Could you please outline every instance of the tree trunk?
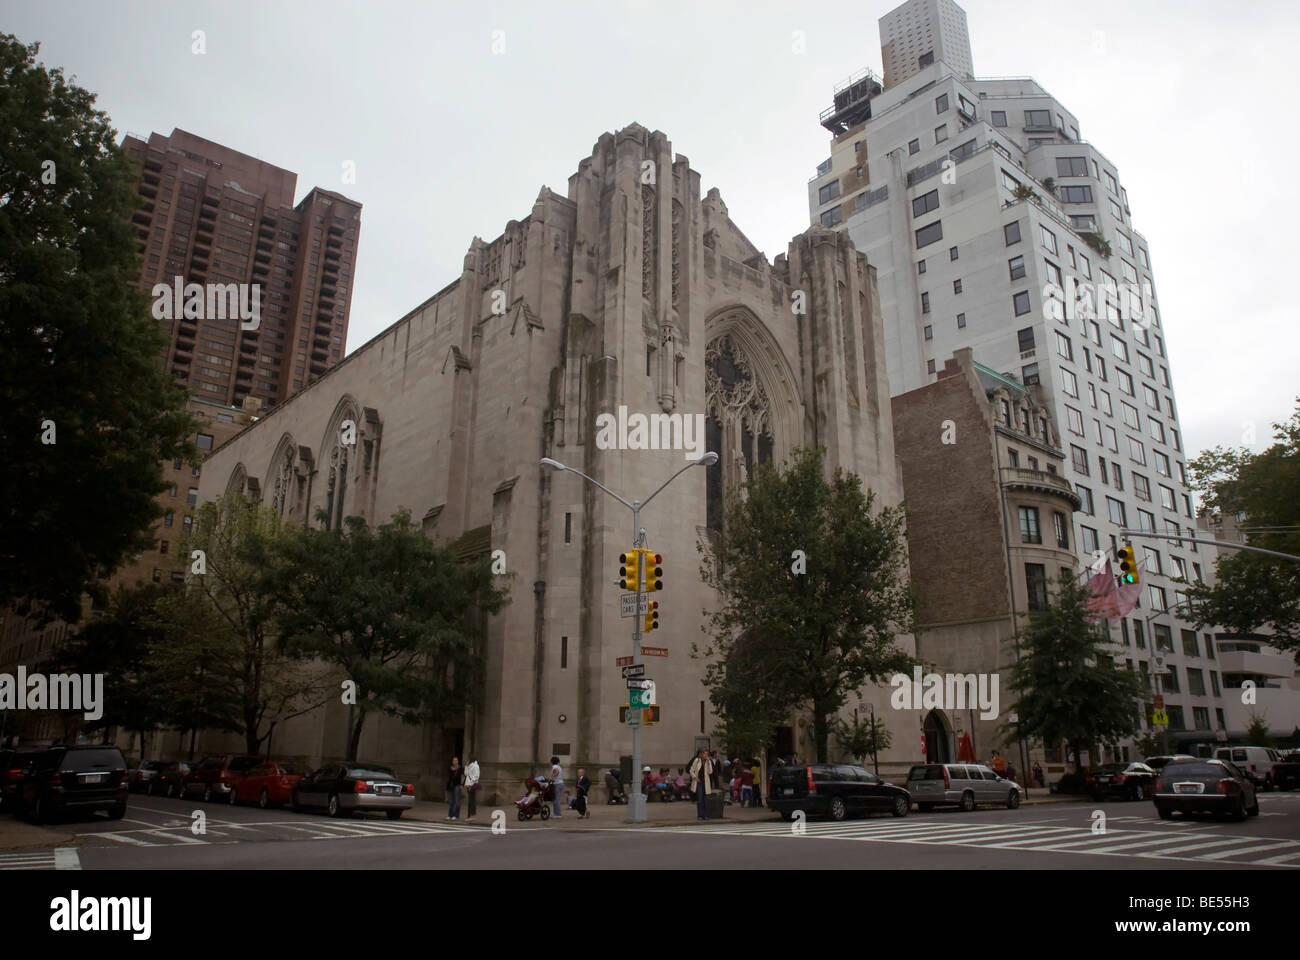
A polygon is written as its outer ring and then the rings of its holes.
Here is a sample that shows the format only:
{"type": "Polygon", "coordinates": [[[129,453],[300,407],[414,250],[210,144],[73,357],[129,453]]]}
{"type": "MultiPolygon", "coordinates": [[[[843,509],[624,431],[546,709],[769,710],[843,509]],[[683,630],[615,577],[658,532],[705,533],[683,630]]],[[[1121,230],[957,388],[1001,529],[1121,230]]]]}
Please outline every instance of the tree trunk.
{"type": "Polygon", "coordinates": [[[814,711],[814,734],[817,763],[828,763],[828,744],[830,728],[829,718],[819,702],[815,700],[813,705],[814,711]]]}
{"type": "Polygon", "coordinates": [[[347,759],[351,761],[356,761],[363,724],[366,716],[365,712],[359,710],[355,724],[350,732],[348,748],[347,759]]]}

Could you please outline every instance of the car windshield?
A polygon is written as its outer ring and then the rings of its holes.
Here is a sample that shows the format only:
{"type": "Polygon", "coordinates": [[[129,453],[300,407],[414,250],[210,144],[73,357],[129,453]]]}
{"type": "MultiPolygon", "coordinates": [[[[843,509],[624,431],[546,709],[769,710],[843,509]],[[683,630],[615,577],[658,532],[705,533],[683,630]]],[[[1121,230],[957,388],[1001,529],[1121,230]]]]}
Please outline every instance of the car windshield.
{"type": "Polygon", "coordinates": [[[359,779],[395,779],[395,774],[391,769],[375,766],[363,767],[349,768],[347,772],[348,777],[359,779]]]}
{"type": "Polygon", "coordinates": [[[1168,777],[1209,777],[1220,779],[1229,775],[1228,769],[1218,764],[1189,761],[1171,762],[1165,767],[1164,773],[1168,777]]]}
{"type": "Polygon", "coordinates": [[[230,760],[229,769],[233,771],[246,771],[257,765],[261,762],[259,757],[237,757],[230,760]]]}
{"type": "Polygon", "coordinates": [[[92,749],[90,750],[69,750],[62,764],[65,768],[86,769],[112,769],[126,766],[119,749],[92,749]]]}

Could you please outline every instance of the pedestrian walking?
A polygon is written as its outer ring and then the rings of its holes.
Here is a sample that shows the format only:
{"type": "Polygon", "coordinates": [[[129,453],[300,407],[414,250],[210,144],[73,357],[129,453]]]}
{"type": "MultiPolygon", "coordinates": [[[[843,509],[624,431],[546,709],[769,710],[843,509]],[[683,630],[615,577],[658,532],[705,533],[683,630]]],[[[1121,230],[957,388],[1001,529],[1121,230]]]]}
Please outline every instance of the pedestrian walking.
{"type": "Polygon", "coordinates": [[[753,787],[752,788],[752,805],[756,807],[762,807],[761,772],[761,768],[758,759],[752,759],[750,762],[753,787]]]}
{"type": "Polygon", "coordinates": [[[590,779],[586,776],[585,769],[579,767],[577,783],[577,792],[574,805],[580,818],[589,818],[588,801],[588,795],[591,785],[590,779]]]}
{"type": "Polygon", "coordinates": [[[471,755],[471,759],[465,770],[464,786],[467,796],[468,808],[467,822],[475,819],[477,803],[476,796],[481,787],[480,770],[477,758],[471,755]]]}
{"type": "Polygon", "coordinates": [[[1034,761],[1032,768],[1032,777],[1034,782],[1040,787],[1044,786],[1043,771],[1039,761],[1034,761]]]}
{"type": "Polygon", "coordinates": [[[447,820],[455,821],[459,818],[463,771],[460,766],[458,757],[453,757],[448,771],[446,789],[449,811],[447,820]]]}
{"type": "Polygon", "coordinates": [[[552,756],[550,760],[551,764],[551,780],[554,787],[554,795],[552,816],[558,819],[562,814],[563,771],[557,756],[552,756]]]}
{"type": "Polygon", "coordinates": [[[691,778],[691,788],[696,798],[697,806],[697,816],[700,821],[709,819],[707,815],[706,797],[711,792],[713,764],[708,751],[701,748],[696,759],[692,762],[690,770],[691,778]]]}

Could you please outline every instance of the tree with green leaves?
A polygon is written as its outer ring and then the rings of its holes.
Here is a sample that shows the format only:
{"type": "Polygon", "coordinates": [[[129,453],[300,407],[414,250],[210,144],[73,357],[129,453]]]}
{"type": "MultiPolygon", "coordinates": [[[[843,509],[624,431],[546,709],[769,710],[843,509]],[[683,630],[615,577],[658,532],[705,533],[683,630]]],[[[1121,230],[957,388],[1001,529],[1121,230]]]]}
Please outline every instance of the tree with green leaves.
{"type": "Polygon", "coordinates": [[[397,718],[409,724],[446,722],[462,715],[480,693],[486,616],[499,611],[507,599],[506,589],[496,584],[488,556],[458,561],[449,548],[431,541],[404,509],[372,531],[362,517],[347,517],[342,529],[299,528],[281,547],[276,573],[276,595],[283,611],[282,625],[289,648],[298,656],[316,658],[338,668],[342,678],[353,683],[347,745],[347,759],[355,759],[365,721],[373,712],[397,718]]]}
{"type": "Polygon", "coordinates": [[[892,735],[881,717],[856,715],[850,720],[838,719],[834,725],[834,732],[841,749],[845,750],[851,758],[864,764],[868,758],[878,757],[879,753],[888,749],[892,742],[892,735]]]}
{"type": "Polygon", "coordinates": [[[1274,747],[1275,743],[1269,734],[1269,728],[1265,717],[1252,712],[1250,716],[1250,721],[1247,727],[1245,741],[1247,745],[1267,747],[1274,747]]]}
{"type": "Polygon", "coordinates": [[[153,498],[165,488],[160,461],[196,455],[186,436],[195,430],[183,391],[159,363],[167,338],[149,312],[146,295],[134,286],[140,275],[136,231],[129,219],[140,202],[136,173],[103,112],[94,109],[95,96],[35,61],[38,47],[0,34],[0,123],[4,145],[0,158],[0,374],[4,413],[0,421],[0,504],[0,605],[15,604],[20,612],[79,621],[83,593],[104,599],[99,573],[115,569],[128,554],[152,545],[151,527],[162,511],[153,498]]]}
{"type": "Polygon", "coordinates": [[[235,494],[202,505],[195,515],[192,530],[181,546],[190,566],[182,590],[168,596],[163,613],[171,628],[173,641],[158,652],[160,667],[174,678],[182,709],[194,712],[195,721],[181,721],[187,726],[198,726],[199,717],[209,717],[208,725],[244,733],[247,753],[259,753],[277,724],[320,706],[327,696],[328,680],[287,645],[286,613],[277,595],[278,573],[291,532],[274,509],[235,494]]]}
{"type": "Polygon", "coordinates": [[[1104,649],[1109,635],[1090,621],[1086,604],[1091,594],[1086,585],[1067,575],[1061,575],[1045,609],[1030,612],[1028,625],[1019,632],[1020,657],[1011,670],[1011,688],[1017,698],[1010,710],[1018,714],[1019,725],[1003,724],[1003,732],[1008,736],[1037,737],[1050,744],[1067,742],[1077,761],[1081,750],[1091,750],[1098,742],[1115,743],[1136,733],[1140,726],[1140,703],[1149,692],[1141,678],[1133,671],[1116,666],[1114,654],[1104,649]]]}
{"type": "Polygon", "coordinates": [[[692,656],[710,659],[704,682],[720,715],[762,716],[771,726],[797,711],[810,711],[818,762],[826,762],[833,719],[852,693],[912,664],[894,640],[910,630],[912,604],[904,577],[906,569],[902,508],[876,508],[874,493],[864,489],[860,478],[839,468],[827,478],[821,450],[796,450],[783,471],[761,468],[743,489],[724,503],[724,531],[708,550],[701,544],[703,581],[717,591],[719,607],[707,614],[706,642],[692,645],[692,656]]]}
{"type": "MultiPolygon", "coordinates": [[[[1202,513],[1212,517],[1239,516],[1250,546],[1300,556],[1300,399],[1295,412],[1287,423],[1274,424],[1275,443],[1259,454],[1243,449],[1212,448],[1189,462],[1202,513]]],[[[1224,627],[1234,633],[1249,634],[1270,627],[1273,635],[1268,642],[1282,650],[1300,651],[1300,562],[1247,551],[1224,549],[1218,553],[1215,585],[1193,584],[1187,593],[1200,626],[1224,627]]]]}

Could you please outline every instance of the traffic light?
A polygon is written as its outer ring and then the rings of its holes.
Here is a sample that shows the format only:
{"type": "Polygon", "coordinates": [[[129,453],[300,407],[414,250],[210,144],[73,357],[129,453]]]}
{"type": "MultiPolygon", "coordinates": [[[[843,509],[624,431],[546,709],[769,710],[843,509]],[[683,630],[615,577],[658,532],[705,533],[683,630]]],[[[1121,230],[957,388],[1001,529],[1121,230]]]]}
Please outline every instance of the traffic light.
{"type": "Polygon", "coordinates": [[[659,605],[657,601],[650,600],[648,603],[648,611],[644,619],[643,632],[648,632],[659,628],[659,614],[658,609],[659,605]]]}
{"type": "Polygon", "coordinates": [[[1120,562],[1121,579],[1124,584],[1139,584],[1140,576],[1133,545],[1126,545],[1117,550],[1120,562]]]}
{"type": "Polygon", "coordinates": [[[634,549],[628,552],[620,554],[619,559],[620,564],[617,583],[621,585],[624,590],[634,592],[638,590],[638,571],[637,567],[638,551],[634,549]]]}
{"type": "Polygon", "coordinates": [[[647,592],[662,590],[663,584],[662,555],[645,551],[647,566],[646,576],[647,592]]]}
{"type": "Polygon", "coordinates": [[[657,705],[653,705],[643,708],[643,725],[651,725],[659,722],[660,718],[660,707],[657,705]]]}

